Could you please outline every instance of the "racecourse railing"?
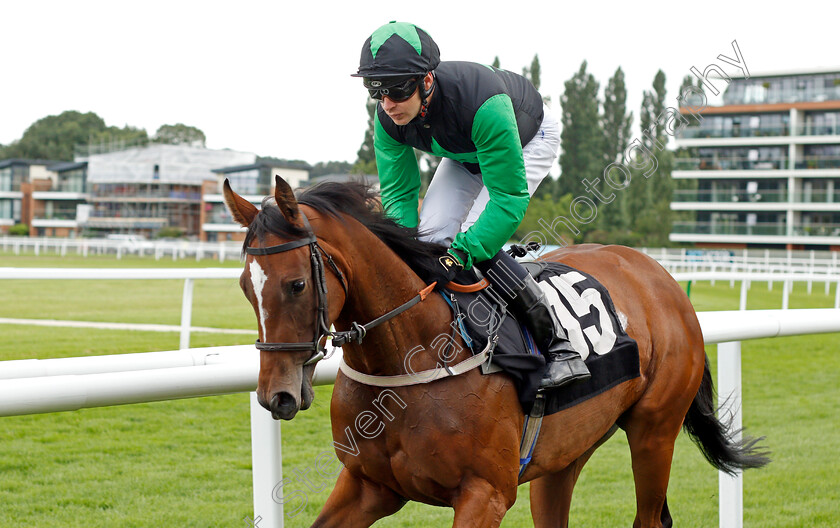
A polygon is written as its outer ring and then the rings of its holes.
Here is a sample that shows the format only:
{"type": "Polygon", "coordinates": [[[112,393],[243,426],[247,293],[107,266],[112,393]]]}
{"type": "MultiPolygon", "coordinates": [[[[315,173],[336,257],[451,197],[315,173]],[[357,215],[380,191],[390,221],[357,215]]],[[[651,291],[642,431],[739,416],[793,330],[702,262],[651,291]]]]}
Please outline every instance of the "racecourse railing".
{"type": "MultiPolygon", "coordinates": [[[[254,391],[257,384],[260,357],[252,345],[234,346],[139,354],[42,360],[0,361],[0,416],[9,416],[74,410],[85,408],[254,391]]],[[[764,310],[698,313],[706,344],[718,343],[718,389],[722,413],[732,415],[732,427],[739,429],[741,425],[741,383],[740,340],[784,336],[840,332],[840,309],[806,309],[802,310],[764,310]]],[[[251,417],[254,497],[254,519],[261,516],[264,527],[283,527],[283,502],[274,499],[282,481],[282,460],[280,448],[280,422],[276,422],[257,404],[255,394],[251,392],[251,417]]],[[[733,477],[720,473],[720,527],[742,527],[743,511],[743,483],[740,473],[733,477]]],[[[315,371],[314,384],[331,384],[335,380],[340,351],[335,351],[331,358],[320,363],[315,371]]]]}
{"type": "Polygon", "coordinates": [[[89,280],[117,279],[124,280],[180,279],[184,281],[181,316],[180,335],[180,349],[188,349],[190,341],[194,283],[195,279],[231,279],[238,278],[241,273],[241,268],[127,268],[123,269],[83,268],[0,268],[0,279],[89,280]]]}
{"type": "MultiPolygon", "coordinates": [[[[92,255],[110,254],[120,258],[125,255],[135,255],[153,257],[158,260],[165,258],[174,260],[193,257],[197,262],[207,258],[223,261],[231,259],[238,259],[241,253],[241,242],[226,241],[220,242],[205,242],[182,240],[113,240],[102,238],[25,237],[0,235],[0,251],[18,254],[31,251],[36,255],[46,254],[87,256],[92,255]]],[[[840,251],[754,249],[727,250],[676,248],[639,248],[644,252],[657,260],[670,271],[755,271],[785,273],[807,272],[812,273],[836,273],[840,268],[840,251]]],[[[540,254],[560,247],[550,245],[538,250],[540,254]]]]}
{"type": "Polygon", "coordinates": [[[239,259],[242,243],[229,241],[221,242],[205,242],[182,240],[113,240],[102,238],[68,238],[0,236],[0,250],[18,255],[25,252],[33,252],[37,256],[44,254],[53,254],[62,256],[75,255],[86,257],[90,255],[116,255],[117,260],[126,255],[133,255],[153,257],[157,260],[168,258],[175,260],[193,257],[197,262],[208,258],[223,262],[228,259],[239,259]]]}

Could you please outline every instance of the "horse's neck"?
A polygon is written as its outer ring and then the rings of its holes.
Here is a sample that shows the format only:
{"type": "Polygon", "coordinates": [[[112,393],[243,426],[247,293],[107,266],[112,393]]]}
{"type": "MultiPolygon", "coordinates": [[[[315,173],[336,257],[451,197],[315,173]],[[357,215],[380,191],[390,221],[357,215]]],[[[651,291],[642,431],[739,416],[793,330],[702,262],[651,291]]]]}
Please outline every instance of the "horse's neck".
{"type": "MultiPolygon", "coordinates": [[[[355,226],[348,238],[349,243],[342,248],[342,253],[351,269],[350,294],[336,322],[336,327],[342,330],[349,329],[352,322],[365,324],[387,313],[413,298],[426,286],[407,264],[371,232],[360,226],[355,226]]],[[[414,306],[407,311],[371,330],[365,338],[362,345],[351,344],[344,347],[344,358],[351,367],[369,374],[395,375],[405,373],[405,357],[420,344],[428,351],[437,336],[447,332],[452,317],[448,307],[439,295],[431,294],[424,301],[414,306]]],[[[417,354],[417,358],[411,360],[412,367],[419,369],[434,367],[434,362],[417,354]]]]}

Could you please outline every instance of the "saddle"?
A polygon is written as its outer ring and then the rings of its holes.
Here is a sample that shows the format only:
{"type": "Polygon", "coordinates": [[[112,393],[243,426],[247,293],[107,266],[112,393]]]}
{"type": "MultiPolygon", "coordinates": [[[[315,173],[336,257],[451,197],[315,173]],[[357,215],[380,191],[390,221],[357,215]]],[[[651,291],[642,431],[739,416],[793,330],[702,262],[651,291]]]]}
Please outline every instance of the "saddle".
{"type": "MultiPolygon", "coordinates": [[[[637,342],[628,336],[606,288],[591,276],[564,264],[552,262],[527,262],[521,263],[546,293],[572,345],[586,363],[592,376],[585,382],[547,391],[544,395],[545,414],[549,415],[578,404],[619,384],[639,376],[639,359],[637,342]]],[[[545,360],[525,325],[520,323],[490,287],[473,293],[467,293],[445,289],[440,292],[453,310],[456,328],[474,354],[480,352],[487,344],[495,342],[490,359],[481,367],[484,374],[504,372],[512,378],[516,386],[519,400],[524,412],[530,413],[536,399],[545,366],[545,360]]],[[[476,282],[477,275],[471,271],[456,276],[456,283],[476,282]]]]}

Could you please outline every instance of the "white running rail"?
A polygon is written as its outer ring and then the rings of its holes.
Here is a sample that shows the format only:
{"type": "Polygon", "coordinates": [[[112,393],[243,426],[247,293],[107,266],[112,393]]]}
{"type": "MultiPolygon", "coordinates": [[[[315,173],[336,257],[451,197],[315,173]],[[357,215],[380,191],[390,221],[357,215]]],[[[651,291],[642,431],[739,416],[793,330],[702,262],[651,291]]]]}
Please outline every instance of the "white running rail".
{"type": "MultiPolygon", "coordinates": [[[[85,408],[253,391],[256,386],[259,368],[258,354],[252,345],[242,345],[177,351],[61,359],[8,361],[0,362],[0,416],[44,413],[85,408]]],[[[809,309],[805,310],[765,310],[698,313],[706,344],[718,343],[718,390],[721,402],[729,405],[720,412],[732,415],[735,428],[741,425],[741,385],[740,340],[770,337],[840,332],[840,309],[809,309]]],[[[282,460],[280,452],[280,422],[275,422],[257,403],[253,392],[251,396],[252,455],[259,464],[254,463],[254,515],[262,517],[263,527],[283,527],[283,506],[274,500],[274,490],[282,479],[282,460]]],[[[720,473],[720,527],[741,528],[743,516],[743,486],[741,474],[731,477],[720,473]]],[[[335,379],[340,351],[336,351],[330,360],[321,362],[315,372],[315,384],[332,384],[335,379]]]]}

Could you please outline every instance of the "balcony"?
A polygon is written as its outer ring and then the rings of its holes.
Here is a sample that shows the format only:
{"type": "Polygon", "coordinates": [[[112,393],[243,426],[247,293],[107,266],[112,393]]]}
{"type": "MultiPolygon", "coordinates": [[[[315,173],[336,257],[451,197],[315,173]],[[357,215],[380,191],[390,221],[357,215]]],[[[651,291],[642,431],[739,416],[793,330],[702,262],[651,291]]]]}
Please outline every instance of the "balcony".
{"type": "Polygon", "coordinates": [[[734,90],[730,88],[723,96],[725,105],[790,103],[799,102],[817,102],[835,100],[840,100],[840,84],[832,86],[816,87],[798,87],[786,89],[775,89],[768,86],[751,86],[746,89],[734,90]]]}
{"type": "Polygon", "coordinates": [[[785,223],[760,223],[752,224],[731,222],[727,223],[699,222],[674,222],[671,233],[678,234],[726,235],[761,235],[782,236],[786,234],[786,227],[785,223]]]}
{"type": "Polygon", "coordinates": [[[695,126],[693,127],[686,127],[677,135],[678,139],[719,138],[742,138],[787,136],[789,133],[789,126],[775,127],[735,127],[724,129],[711,129],[695,126]]]}
{"type": "Polygon", "coordinates": [[[91,196],[91,201],[110,202],[189,202],[198,203],[202,200],[199,192],[149,192],[147,193],[125,194],[110,194],[104,193],[91,196]]]}
{"type": "Polygon", "coordinates": [[[732,157],[728,158],[674,158],[674,170],[766,170],[787,169],[787,158],[783,158],[770,160],[752,160],[747,158],[737,157],[732,157]]]}
{"type": "Polygon", "coordinates": [[[819,236],[823,237],[828,236],[834,236],[832,237],[840,236],[840,224],[833,224],[829,223],[821,224],[794,224],[793,229],[795,235],[804,236],[819,236]]]}
{"type": "Polygon", "coordinates": [[[840,157],[836,156],[805,156],[803,160],[795,162],[795,168],[807,170],[812,169],[831,169],[840,168],[840,157]]]}
{"type": "Polygon", "coordinates": [[[797,127],[797,135],[806,136],[840,135],[840,124],[832,125],[822,125],[804,124],[797,127]]]}
{"type": "Polygon", "coordinates": [[[39,220],[76,220],[77,216],[77,209],[75,205],[71,207],[58,207],[51,210],[36,212],[34,215],[34,219],[39,220]]]}
{"type": "Polygon", "coordinates": [[[808,192],[798,191],[794,193],[794,201],[798,203],[831,203],[840,204],[840,188],[832,193],[825,191],[814,191],[808,192]]]}
{"type": "Polygon", "coordinates": [[[711,191],[689,190],[674,190],[672,202],[698,202],[721,203],[782,203],[787,202],[788,194],[786,190],[769,190],[750,193],[743,191],[727,191],[721,190],[711,191]]]}

